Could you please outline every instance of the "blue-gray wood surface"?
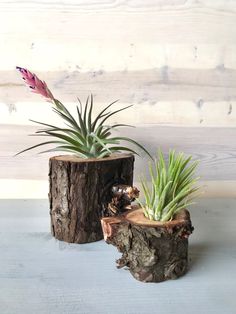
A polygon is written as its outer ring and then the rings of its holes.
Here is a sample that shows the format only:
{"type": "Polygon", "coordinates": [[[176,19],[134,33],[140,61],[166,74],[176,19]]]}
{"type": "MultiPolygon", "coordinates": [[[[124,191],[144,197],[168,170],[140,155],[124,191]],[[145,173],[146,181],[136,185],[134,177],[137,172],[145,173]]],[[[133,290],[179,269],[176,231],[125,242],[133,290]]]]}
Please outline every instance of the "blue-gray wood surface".
{"type": "Polygon", "coordinates": [[[157,284],[143,283],[136,281],[126,269],[118,270],[115,266],[115,261],[120,255],[114,247],[108,245],[103,241],[82,245],[68,244],[58,241],[50,236],[49,226],[48,204],[46,200],[1,200],[0,211],[0,314],[88,314],[92,313],[111,314],[115,313],[124,314],[144,314],[148,313],[169,314],[177,313],[206,314],[236,314],[236,270],[235,223],[236,215],[235,211],[236,199],[202,199],[191,211],[192,218],[195,230],[190,239],[189,253],[190,263],[189,272],[182,278],[157,284]]]}

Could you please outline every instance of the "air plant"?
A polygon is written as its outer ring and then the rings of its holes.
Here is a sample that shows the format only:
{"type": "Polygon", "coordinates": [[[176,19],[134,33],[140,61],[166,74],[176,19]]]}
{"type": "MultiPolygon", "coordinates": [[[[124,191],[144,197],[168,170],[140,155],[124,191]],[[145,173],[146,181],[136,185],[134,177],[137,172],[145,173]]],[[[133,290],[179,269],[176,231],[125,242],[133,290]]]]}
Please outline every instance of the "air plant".
{"type": "Polygon", "coordinates": [[[85,106],[83,107],[80,100],[78,99],[79,105],[76,106],[77,114],[75,118],[70,112],[60,101],[55,98],[45,82],[40,80],[37,76],[26,69],[17,66],[17,70],[21,73],[22,78],[32,91],[44,97],[47,101],[51,102],[53,106],[52,111],[61,118],[65,125],[65,127],[61,127],[33,120],[29,120],[44,127],[44,128],[37,131],[35,135],[56,138],[53,140],[46,141],[23,150],[17,154],[17,155],[40,146],[51,144],[56,144],[56,147],[43,151],[42,153],[54,151],[63,151],[73,153],[82,158],[103,158],[109,156],[114,153],[125,151],[137,154],[133,149],[120,144],[121,141],[132,143],[141,149],[151,157],[147,150],[141,145],[132,139],[125,137],[113,137],[111,132],[115,129],[123,126],[132,127],[125,124],[106,125],[105,122],[112,116],[123,110],[127,109],[132,106],[127,106],[112,112],[108,111],[117,101],[113,102],[106,107],[93,119],[93,108],[94,104],[92,95],[88,97],[85,106]]]}
{"type": "Polygon", "coordinates": [[[199,178],[194,177],[195,170],[199,162],[197,161],[190,163],[192,156],[186,157],[181,153],[176,154],[174,150],[169,151],[168,162],[165,162],[163,154],[159,149],[158,158],[154,162],[149,164],[149,171],[151,179],[151,186],[149,186],[146,179],[141,179],[141,183],[144,194],[144,201],[138,200],[140,205],[143,210],[144,214],[148,219],[164,222],[171,220],[178,211],[194,203],[192,201],[196,195],[196,192],[199,188],[195,186],[195,184],[199,178]]]}

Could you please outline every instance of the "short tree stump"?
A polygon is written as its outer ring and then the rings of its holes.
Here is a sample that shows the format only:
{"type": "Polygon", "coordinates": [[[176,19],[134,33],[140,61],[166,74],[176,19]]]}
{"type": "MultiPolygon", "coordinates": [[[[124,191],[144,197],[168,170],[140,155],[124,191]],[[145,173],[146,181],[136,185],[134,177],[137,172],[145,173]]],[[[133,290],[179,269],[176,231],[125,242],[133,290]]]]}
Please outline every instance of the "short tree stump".
{"type": "Polygon", "coordinates": [[[116,184],[123,184],[132,185],[133,181],[133,172],[134,156],[131,154],[117,154],[106,158],[98,159],[83,159],[73,156],[58,156],[50,158],[49,165],[49,178],[50,184],[49,195],[51,223],[51,230],[52,234],[56,239],[72,243],[86,243],[103,239],[103,235],[100,221],[102,214],[111,198],[111,188],[116,184]]]}
{"type": "Polygon", "coordinates": [[[186,273],[188,266],[188,236],[192,233],[193,229],[190,218],[189,212],[185,210],[180,211],[173,220],[165,223],[148,220],[143,214],[142,209],[136,209],[119,216],[113,217],[104,217],[101,221],[105,241],[109,244],[113,244],[122,253],[122,257],[117,262],[117,268],[127,266],[135,279],[145,282],[160,282],[169,279],[174,279],[179,277],[186,273]]]}

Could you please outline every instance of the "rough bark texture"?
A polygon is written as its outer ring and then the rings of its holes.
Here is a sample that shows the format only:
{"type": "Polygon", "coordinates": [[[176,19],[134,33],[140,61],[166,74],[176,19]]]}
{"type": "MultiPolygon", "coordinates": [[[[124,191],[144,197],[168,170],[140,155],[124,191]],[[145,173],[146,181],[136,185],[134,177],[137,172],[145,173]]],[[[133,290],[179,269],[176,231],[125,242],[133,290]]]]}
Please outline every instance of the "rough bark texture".
{"type": "Polygon", "coordinates": [[[50,158],[49,165],[50,170],[49,175],[50,187],[49,194],[52,235],[56,238],[71,243],[86,243],[101,240],[103,236],[100,221],[102,214],[111,198],[111,189],[114,184],[125,184],[132,185],[133,179],[133,170],[134,156],[129,154],[121,154],[101,159],[83,159],[72,156],[59,156],[50,158]]]}
{"type": "Polygon", "coordinates": [[[154,222],[146,219],[140,209],[130,211],[123,215],[115,217],[107,217],[102,219],[102,223],[104,238],[107,243],[112,244],[122,253],[122,257],[117,262],[117,268],[127,266],[135,279],[145,282],[158,282],[170,279],[174,279],[179,277],[186,273],[188,265],[188,237],[193,230],[188,210],[181,211],[172,221],[166,223],[154,222]]]}

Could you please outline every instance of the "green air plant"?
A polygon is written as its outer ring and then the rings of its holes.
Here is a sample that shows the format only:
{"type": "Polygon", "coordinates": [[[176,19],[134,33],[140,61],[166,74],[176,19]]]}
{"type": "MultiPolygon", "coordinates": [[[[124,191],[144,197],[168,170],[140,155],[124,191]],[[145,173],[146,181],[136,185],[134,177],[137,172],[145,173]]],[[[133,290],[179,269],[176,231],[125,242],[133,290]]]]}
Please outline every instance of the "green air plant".
{"type": "Polygon", "coordinates": [[[148,185],[147,180],[141,178],[141,183],[145,201],[137,200],[143,210],[144,214],[148,219],[158,221],[165,222],[171,220],[178,211],[194,203],[192,201],[196,194],[196,193],[199,188],[195,186],[196,183],[199,178],[195,177],[195,170],[199,161],[197,161],[190,163],[192,156],[186,158],[182,152],[177,154],[174,150],[170,150],[168,160],[169,161],[165,162],[163,154],[160,150],[158,153],[158,157],[154,162],[149,164],[149,171],[151,179],[151,186],[148,185]]]}
{"type": "Polygon", "coordinates": [[[117,101],[113,102],[106,107],[93,119],[93,96],[88,97],[84,109],[79,99],[79,106],[76,106],[77,114],[75,118],[69,111],[59,100],[55,99],[45,82],[41,81],[37,76],[26,69],[17,66],[17,70],[21,73],[23,79],[33,92],[44,96],[47,100],[53,104],[53,110],[64,122],[65,126],[64,128],[57,126],[32,120],[31,121],[45,127],[42,129],[37,131],[35,135],[50,137],[56,139],[43,142],[23,150],[16,155],[43,145],[52,144],[56,144],[56,147],[44,151],[41,153],[56,151],[63,151],[73,153],[82,158],[102,158],[110,156],[113,153],[124,151],[130,152],[136,154],[136,151],[128,147],[121,145],[121,141],[128,142],[136,146],[141,149],[151,157],[147,150],[141,145],[132,139],[125,137],[112,137],[112,130],[124,126],[131,126],[123,124],[106,125],[105,122],[112,116],[132,106],[127,106],[112,112],[108,111],[117,101]]]}

